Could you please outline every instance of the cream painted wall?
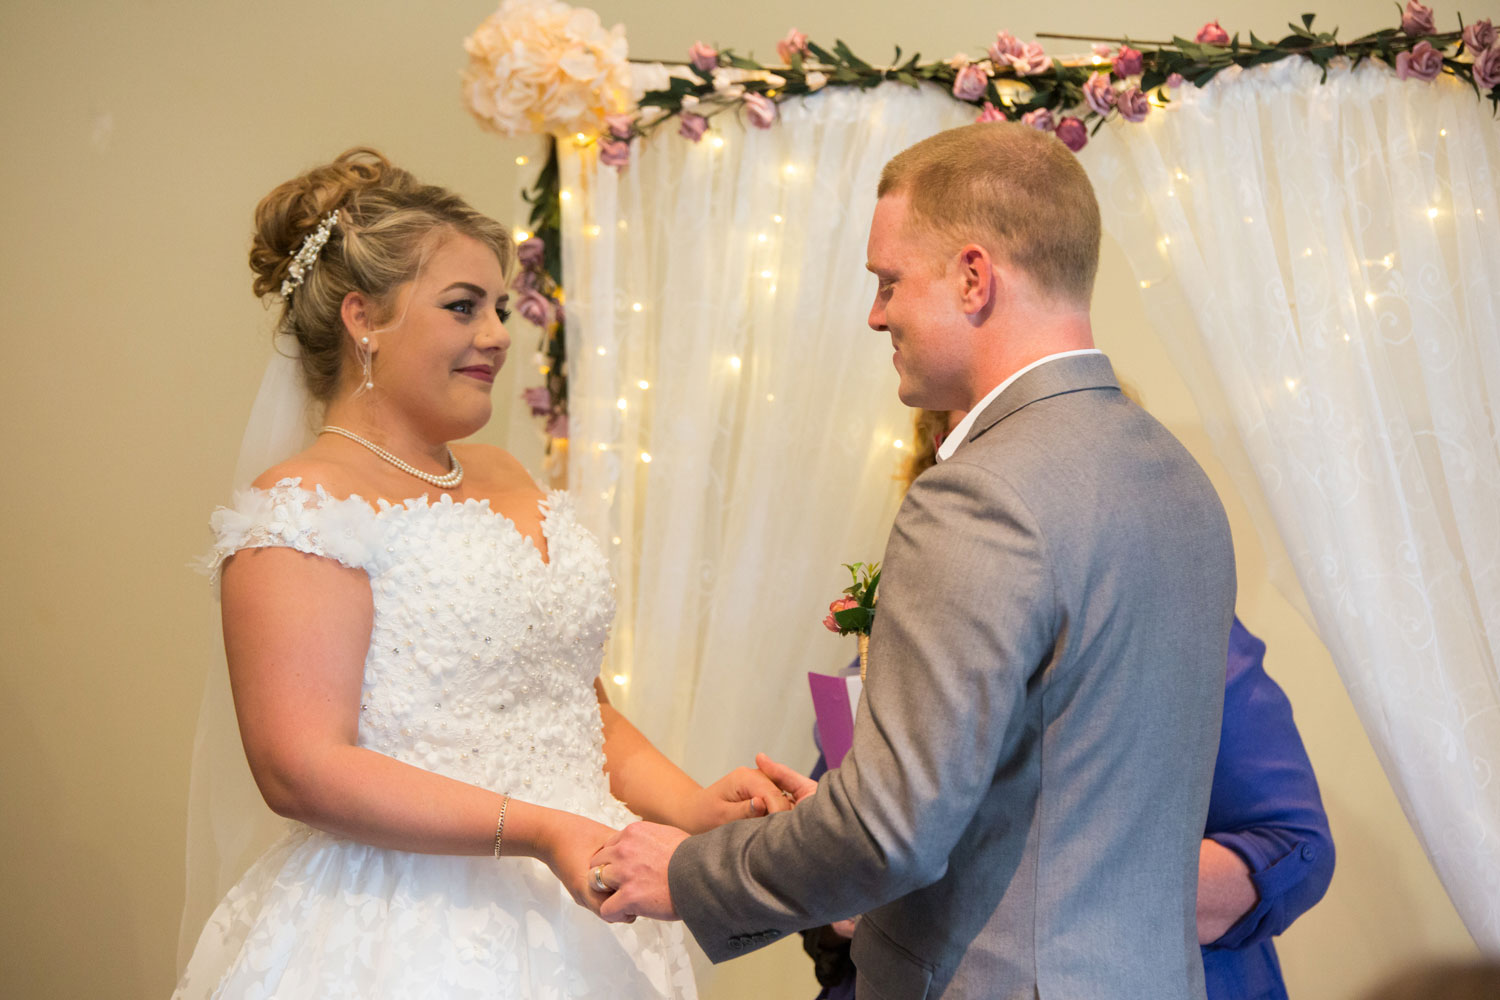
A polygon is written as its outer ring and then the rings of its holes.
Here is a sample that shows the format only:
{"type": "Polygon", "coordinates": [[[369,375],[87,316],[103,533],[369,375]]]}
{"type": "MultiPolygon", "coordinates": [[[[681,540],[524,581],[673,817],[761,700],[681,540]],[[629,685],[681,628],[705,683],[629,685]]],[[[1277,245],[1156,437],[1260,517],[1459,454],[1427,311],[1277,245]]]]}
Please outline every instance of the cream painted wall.
{"type": "MultiPolygon", "coordinates": [[[[482,134],[458,103],[459,41],[493,6],[480,0],[421,5],[390,0],[241,3],[11,1],[0,8],[0,132],[6,143],[0,162],[0,426],[5,427],[4,493],[16,507],[0,529],[0,602],[3,801],[0,832],[0,996],[162,998],[172,989],[190,736],[215,623],[206,587],[186,564],[206,544],[206,513],[224,499],[239,434],[266,355],[268,316],[251,297],[244,258],[254,202],[277,181],[354,143],[373,143],[422,176],[455,187],[486,211],[519,221],[515,157],[538,147],[482,134]]],[[[1321,643],[1266,581],[1265,561],[1238,497],[1213,458],[1192,403],[1150,330],[1119,250],[1107,246],[1096,306],[1101,344],[1211,472],[1230,510],[1240,559],[1241,617],[1270,643],[1268,667],[1291,695],[1331,813],[1340,859],[1330,896],[1286,935],[1281,950],[1294,995],[1342,1000],[1409,958],[1474,950],[1390,794],[1321,643]]],[[[598,5],[607,22],[624,21],[636,55],[674,58],[697,38],[767,53],[791,23],[823,41],[840,35],[873,59],[895,43],[936,56],[979,49],[999,26],[1024,36],[1051,29],[1160,36],[1190,32],[1210,16],[1269,35],[1302,8],[1288,0],[1282,17],[1262,0],[1219,0],[1212,9],[1177,1],[1151,8],[1089,0],[1025,8],[1000,20],[992,3],[957,0],[941,10],[886,0],[722,5],[636,0],[598,5]]],[[[810,973],[795,944],[786,942],[702,976],[706,999],[812,995],[810,973]]],[[[515,399],[521,385],[513,366],[497,385],[498,415],[484,436],[509,445],[536,469],[536,434],[515,399]]],[[[1327,0],[1323,14],[1350,31],[1382,26],[1394,15],[1388,0],[1327,0]]],[[[526,358],[534,333],[518,328],[516,357],[526,358]]]]}

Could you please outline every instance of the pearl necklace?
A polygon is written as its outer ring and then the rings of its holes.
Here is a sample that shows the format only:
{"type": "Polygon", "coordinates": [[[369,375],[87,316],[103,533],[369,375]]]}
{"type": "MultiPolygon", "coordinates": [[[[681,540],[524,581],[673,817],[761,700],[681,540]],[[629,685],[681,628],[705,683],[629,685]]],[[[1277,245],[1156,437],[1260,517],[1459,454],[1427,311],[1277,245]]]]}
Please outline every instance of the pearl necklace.
{"type": "Polygon", "coordinates": [[[451,449],[447,449],[452,471],[442,475],[425,472],[410,465],[390,452],[344,428],[325,424],[318,433],[334,433],[360,444],[402,471],[440,488],[451,488],[460,484],[464,476],[463,468],[451,449]]]}

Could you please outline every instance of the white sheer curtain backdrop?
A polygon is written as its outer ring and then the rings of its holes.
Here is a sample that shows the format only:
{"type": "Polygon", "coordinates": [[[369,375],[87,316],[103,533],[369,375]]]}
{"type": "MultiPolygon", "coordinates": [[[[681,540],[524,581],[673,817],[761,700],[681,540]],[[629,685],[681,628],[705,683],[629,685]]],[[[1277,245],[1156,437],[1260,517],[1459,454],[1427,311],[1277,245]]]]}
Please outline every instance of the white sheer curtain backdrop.
{"type": "Polygon", "coordinates": [[[1176,104],[1139,125],[1111,124],[1083,152],[1111,232],[1128,250],[1154,320],[1196,395],[1208,428],[1248,497],[1262,492],[1318,627],[1399,799],[1466,925],[1481,947],[1500,952],[1500,682],[1500,456],[1495,423],[1500,401],[1500,123],[1470,89],[1454,81],[1404,82],[1379,65],[1330,72],[1326,86],[1310,64],[1291,60],[1249,72],[1224,74],[1202,91],[1182,87],[1176,104]]]}
{"type": "Polygon", "coordinates": [[[866,239],[879,173],[889,156],[935,131],[972,120],[972,112],[940,92],[887,84],[871,92],[829,91],[781,105],[782,121],[770,130],[756,130],[723,113],[697,145],[679,136],[671,124],[637,146],[623,175],[599,165],[593,151],[561,143],[571,416],[569,483],[584,520],[610,553],[619,608],[606,668],[610,696],[661,748],[700,780],[709,780],[767,750],[800,767],[810,766],[812,716],[805,673],[838,669],[854,655],[854,641],[834,637],[819,625],[829,603],[850,580],[840,563],[880,560],[899,495],[896,477],[910,441],[910,413],[898,400],[888,338],[865,325],[875,282],[865,269],[866,239]]]}

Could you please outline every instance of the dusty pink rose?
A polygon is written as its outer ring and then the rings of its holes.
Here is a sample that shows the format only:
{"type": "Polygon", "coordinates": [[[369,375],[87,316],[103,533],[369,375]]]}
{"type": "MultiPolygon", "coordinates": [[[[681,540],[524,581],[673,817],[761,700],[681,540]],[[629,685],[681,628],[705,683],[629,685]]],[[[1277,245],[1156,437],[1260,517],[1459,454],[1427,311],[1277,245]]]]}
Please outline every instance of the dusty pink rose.
{"type": "Polygon", "coordinates": [[[1004,113],[989,101],[985,101],[982,106],[980,113],[975,119],[976,123],[1000,122],[1008,120],[1004,113]]]}
{"type": "Polygon", "coordinates": [[[1007,58],[1008,63],[1019,76],[1041,75],[1051,69],[1052,61],[1040,43],[1032,42],[1024,45],[1021,53],[1007,58]]]}
{"type": "Polygon", "coordinates": [[[1093,54],[1100,58],[1107,59],[1111,59],[1113,55],[1113,50],[1112,46],[1106,43],[1094,43],[1091,47],[1093,54]]]}
{"type": "Polygon", "coordinates": [[[541,238],[533,236],[520,243],[517,249],[519,263],[525,268],[533,268],[541,265],[545,256],[545,244],[541,238]]]}
{"type": "Polygon", "coordinates": [[[1131,85],[1121,92],[1118,98],[1117,107],[1122,117],[1129,121],[1138,123],[1144,120],[1150,112],[1150,104],[1148,96],[1138,87],[1131,85]]]}
{"type": "Polygon", "coordinates": [[[1487,49],[1479,55],[1473,66],[1474,79],[1477,85],[1484,91],[1491,91],[1500,85],[1500,44],[1487,49]]]}
{"type": "Polygon", "coordinates": [[[522,391],[522,400],[530,407],[532,417],[538,417],[546,415],[551,412],[552,406],[550,391],[545,386],[533,386],[522,391]]]}
{"type": "Polygon", "coordinates": [[[1399,53],[1396,58],[1396,74],[1401,79],[1415,78],[1428,81],[1435,79],[1440,73],[1443,67],[1443,55],[1428,42],[1424,40],[1418,42],[1410,52],[1399,53]]]}
{"type": "Polygon", "coordinates": [[[697,71],[704,74],[711,73],[718,65],[718,53],[716,49],[699,41],[694,43],[690,48],[689,53],[690,62],[697,71]]]}
{"type": "Polygon", "coordinates": [[[1224,30],[1216,19],[1201,27],[1195,37],[1195,42],[1220,46],[1229,44],[1230,39],[1229,34],[1224,30]]]}
{"type": "Polygon", "coordinates": [[[971,64],[959,70],[955,77],[952,89],[954,96],[965,101],[976,101],[985,94],[988,84],[988,76],[984,69],[976,64],[971,64]]]}
{"type": "Polygon", "coordinates": [[[631,137],[635,120],[635,116],[629,113],[607,114],[604,119],[608,133],[616,139],[627,140],[631,137]]]}
{"type": "Polygon", "coordinates": [[[768,129],[776,121],[778,110],[776,103],[763,95],[751,93],[745,97],[744,104],[748,118],[753,126],[763,129],[768,129]]]}
{"type": "Polygon", "coordinates": [[[1497,38],[1497,30],[1489,19],[1476,21],[1465,26],[1462,33],[1462,37],[1466,50],[1471,54],[1476,56],[1483,51],[1495,45],[1497,38]]]}
{"type": "Polygon", "coordinates": [[[546,327],[551,320],[553,312],[551,300],[534,289],[529,289],[522,294],[516,310],[529,322],[539,327],[546,327]]]}
{"type": "Polygon", "coordinates": [[[1076,153],[1084,147],[1088,141],[1087,129],[1082,121],[1078,117],[1069,116],[1064,118],[1058,123],[1054,134],[1071,150],[1076,153]]]}
{"type": "Polygon", "coordinates": [[[541,282],[541,274],[539,269],[522,267],[517,273],[512,283],[512,289],[522,292],[533,289],[539,289],[541,282]]]}
{"type": "Polygon", "coordinates": [[[549,436],[555,438],[567,438],[569,434],[569,421],[567,415],[559,413],[552,416],[545,427],[545,433],[549,436]]]}
{"type": "Polygon", "coordinates": [[[690,112],[682,112],[679,130],[680,135],[695,142],[700,141],[707,128],[707,120],[704,116],[690,112]]]}
{"type": "Polygon", "coordinates": [[[619,170],[628,165],[630,158],[630,145],[627,141],[602,138],[599,142],[599,158],[601,163],[619,170]]]}
{"type": "Polygon", "coordinates": [[[1107,116],[1117,103],[1117,96],[1111,85],[1110,76],[1106,73],[1096,73],[1092,74],[1082,88],[1086,102],[1091,109],[1102,116],[1107,116]]]}
{"type": "Polygon", "coordinates": [[[1429,35],[1434,32],[1434,21],[1432,9],[1414,0],[1408,0],[1402,15],[1401,28],[1407,36],[1429,35]]]}
{"type": "Polygon", "coordinates": [[[1024,50],[1024,44],[1007,31],[998,31],[995,42],[989,46],[988,53],[992,61],[998,66],[1008,61],[1010,57],[1021,56],[1024,50]]]}
{"type": "Polygon", "coordinates": [[[859,606],[857,601],[852,597],[844,596],[832,602],[829,607],[829,612],[823,621],[824,627],[833,632],[838,633],[842,631],[836,621],[835,616],[837,612],[850,609],[859,606]]]}
{"type": "Polygon", "coordinates": [[[1143,67],[1143,57],[1141,52],[1123,44],[1120,50],[1115,56],[1112,62],[1113,68],[1116,74],[1123,78],[1141,74],[1143,67]]]}
{"type": "Polygon", "coordinates": [[[1165,82],[1165,86],[1170,89],[1176,89],[1182,86],[1184,82],[1183,76],[1179,73],[1174,72],[1170,74],[1165,82]]]}
{"type": "Polygon", "coordinates": [[[777,43],[777,51],[782,62],[790,64],[793,53],[806,56],[809,52],[807,36],[793,27],[784,39],[777,43]]]}
{"type": "Polygon", "coordinates": [[[1040,131],[1049,132],[1053,131],[1056,127],[1054,119],[1050,110],[1046,108],[1040,108],[1024,114],[1021,119],[1022,123],[1040,131]]]}

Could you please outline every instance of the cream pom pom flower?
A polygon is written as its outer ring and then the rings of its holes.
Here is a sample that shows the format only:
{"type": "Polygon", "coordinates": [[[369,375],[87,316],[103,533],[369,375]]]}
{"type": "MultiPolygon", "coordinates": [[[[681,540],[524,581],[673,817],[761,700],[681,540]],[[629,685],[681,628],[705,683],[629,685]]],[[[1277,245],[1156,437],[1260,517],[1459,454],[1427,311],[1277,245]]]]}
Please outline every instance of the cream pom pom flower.
{"type": "Polygon", "coordinates": [[[623,26],[604,29],[596,12],[555,0],[507,0],[463,42],[470,59],[463,75],[463,90],[469,109],[486,128],[506,136],[534,133],[593,133],[603,129],[605,115],[630,110],[631,74],[623,26]]]}

